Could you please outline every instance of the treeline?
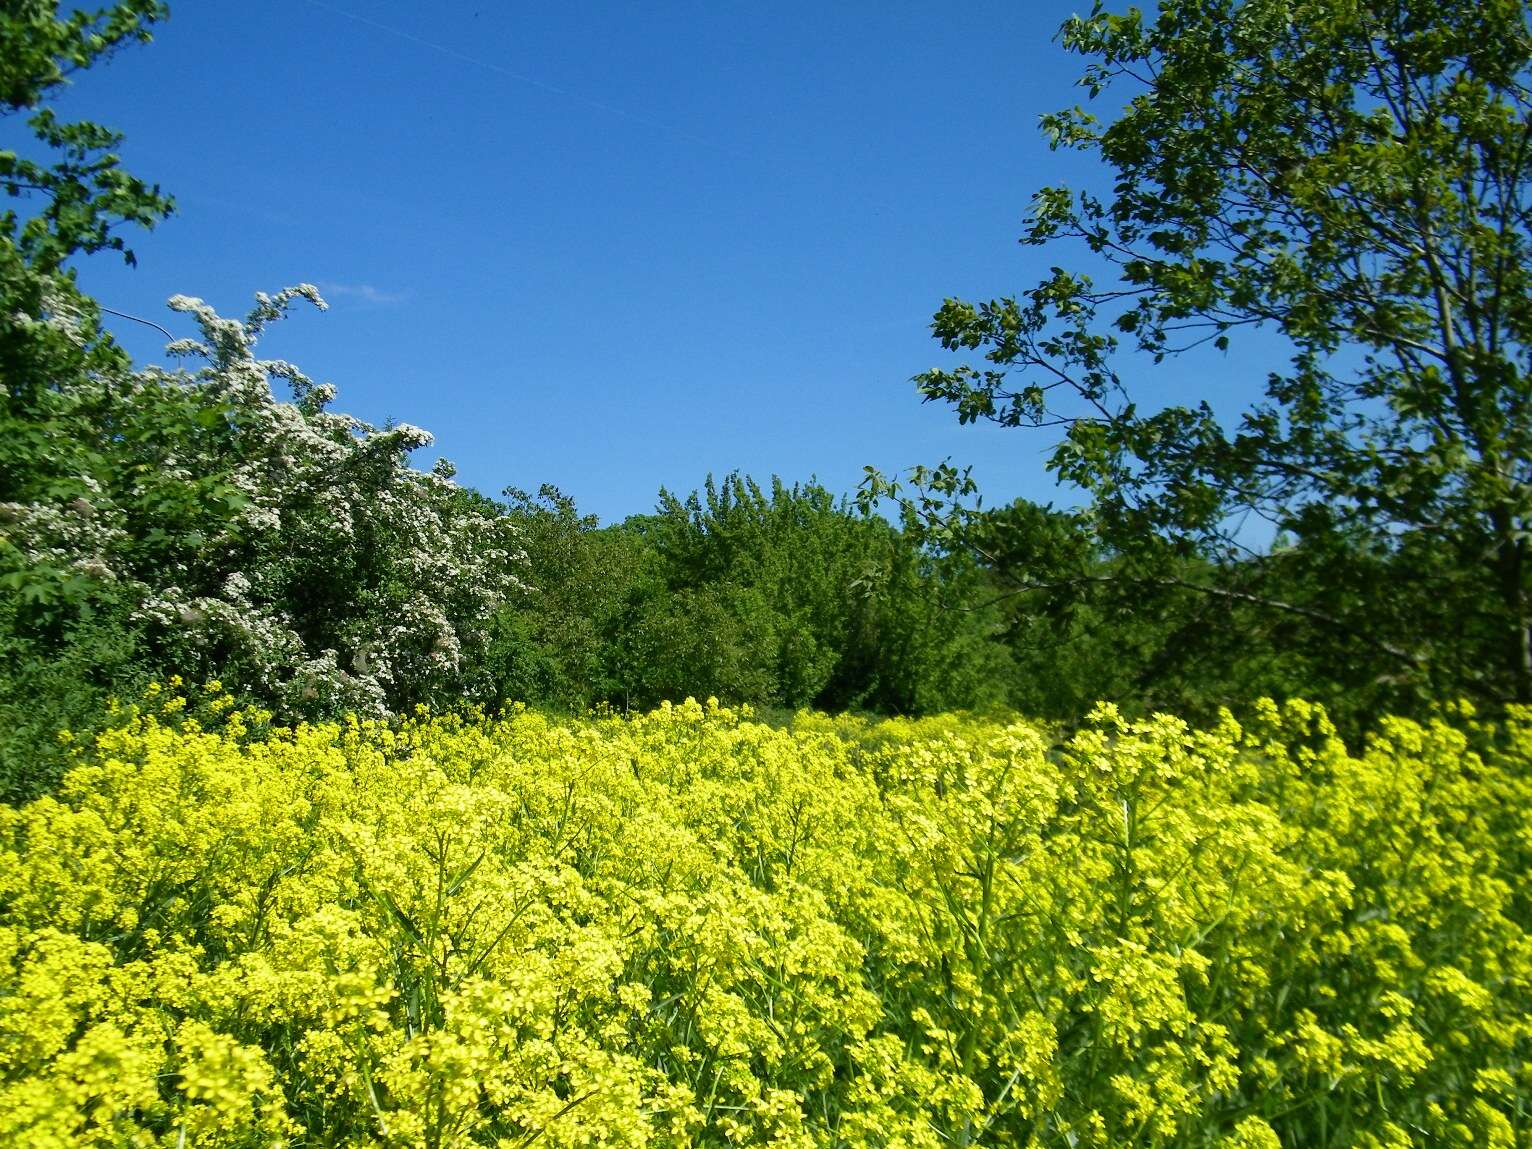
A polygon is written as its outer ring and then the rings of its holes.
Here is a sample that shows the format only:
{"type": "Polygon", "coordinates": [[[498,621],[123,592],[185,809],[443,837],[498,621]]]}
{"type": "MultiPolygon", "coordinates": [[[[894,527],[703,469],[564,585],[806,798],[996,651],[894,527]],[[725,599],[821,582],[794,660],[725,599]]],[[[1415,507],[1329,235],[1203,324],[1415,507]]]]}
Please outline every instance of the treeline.
{"type": "Polygon", "coordinates": [[[645,707],[691,695],[769,707],[916,713],[1017,703],[1018,662],[1007,642],[1013,622],[982,564],[964,552],[944,552],[816,485],[762,487],[735,475],[682,499],[662,491],[655,513],[603,528],[552,488],[499,501],[454,483],[448,463],[422,473],[407,461],[431,436],[410,424],[377,428],[330,409],[336,392],[287,362],[256,357],[265,328],[296,304],[324,305],[309,286],[261,297],[243,320],[226,319],[191,297],[170,301],[198,333],[172,345],[185,367],[136,369],[100,326],[96,306],[58,269],[20,267],[19,286],[36,288],[32,309],[6,312],[5,408],[0,416],[0,786],[14,799],[48,786],[66,761],[59,730],[87,731],[110,719],[109,706],[173,675],[222,686],[283,722],[516,702],[565,711],[645,707]]]}
{"type": "MultiPolygon", "coordinates": [[[[1499,130],[1469,139],[1402,134],[1385,148],[1395,192],[1377,193],[1377,213],[1425,204],[1398,228],[1426,243],[1458,226],[1447,190],[1417,184],[1447,156],[1505,177],[1471,211],[1500,224],[1463,232],[1465,267],[1502,266],[1492,291],[1478,278],[1438,285],[1476,320],[1471,347],[1450,312],[1425,306],[1417,259],[1402,255],[1381,311],[1339,280],[1372,258],[1354,226],[1329,235],[1330,183],[1296,181],[1292,131],[1273,129],[1236,82],[1189,111],[1174,84],[1104,132],[1067,119],[1054,125],[1061,140],[1101,155],[1124,175],[1112,210],[1053,188],[1040,198],[1028,243],[1086,241],[1134,255],[1121,293],[1060,272],[1020,298],[943,305],[933,329],[945,347],[985,359],[916,377],[925,398],[952,403],[961,419],[1064,429],[1048,465],[1089,499],[1076,511],[1023,504],[972,512],[964,474],[946,465],[896,483],[872,474],[855,502],[821,487],[727,477],[683,498],[661,491],[655,512],[603,527],[551,487],[494,498],[456,485],[448,463],[423,473],[408,461],[431,437],[410,424],[374,427],[333,410],[334,388],[256,350],[267,327],[294,305],[325,306],[312,286],[265,295],[239,320],[183,295],[169,301],[190,335],[169,345],[179,368],[134,367],[71,270],[81,257],[126,249],[124,226],[151,226],[174,209],[169,196],[120,168],[116,134],[95,123],[65,123],[46,105],[67,78],[148,33],[166,7],[142,0],[88,12],[28,0],[0,15],[0,116],[28,114],[32,148],[0,154],[0,313],[0,791],[13,799],[48,785],[63,761],[57,731],[87,729],[154,679],[215,680],[284,721],[521,701],[555,710],[633,709],[688,695],[759,706],[909,714],[1003,706],[1067,723],[1100,699],[1197,717],[1265,695],[1321,700],[1349,735],[1380,713],[1419,714],[1458,696],[1491,708],[1532,701],[1532,400],[1528,400],[1525,213],[1506,213],[1532,179],[1532,151],[1503,152],[1499,130]],[[1291,372],[1271,374],[1266,402],[1227,424],[1205,404],[1150,413],[1130,400],[1113,358],[1131,344],[1146,362],[1175,354],[1188,315],[1218,344],[1245,323],[1276,322],[1296,350],[1291,372]],[[1229,108],[1250,116],[1278,178],[1246,186],[1246,159],[1230,167],[1215,133],[1193,158],[1217,194],[1175,216],[1181,163],[1136,143],[1183,115],[1213,119],[1229,108]],[[1294,220],[1290,234],[1241,236],[1243,195],[1264,196],[1294,220]],[[1263,279],[1266,255],[1278,241],[1311,262],[1308,277],[1263,279]],[[1269,523],[1277,542],[1251,551],[1240,524],[1269,523]],[[1223,244],[1231,261],[1210,281],[1200,251],[1223,244]],[[1368,353],[1366,370],[1339,376],[1342,345],[1368,353]],[[1168,212],[1174,227],[1143,234],[1142,222],[1168,212]]],[[[1217,62],[1179,52],[1222,24],[1216,12],[1171,6],[1144,40],[1138,20],[1101,14],[1065,25],[1071,49],[1174,61],[1194,73],[1217,62]]],[[[1494,36],[1432,11],[1448,32],[1503,50],[1506,65],[1473,91],[1484,115],[1532,125],[1525,89],[1532,38],[1518,16],[1497,11],[1494,36]]],[[[1331,30],[1374,107],[1379,83],[1367,18],[1353,13],[1331,30]]],[[[1277,50],[1261,34],[1233,47],[1250,60],[1325,65],[1300,39],[1277,50]]],[[[1468,64],[1430,57],[1431,99],[1450,99],[1468,64]]],[[[1371,129],[1341,86],[1342,161],[1371,129]]],[[[1287,126],[1306,124],[1304,108],[1282,108],[1287,126]]]]}
{"type": "MultiPolygon", "coordinates": [[[[1336,631],[1321,612],[1334,601],[1367,593],[1369,580],[1395,586],[1398,611],[1417,610],[1402,561],[1383,555],[1344,584],[1302,548],[1279,547],[1244,571],[1162,552],[1153,562],[1100,547],[1083,527],[1080,515],[1021,501],[973,516],[945,543],[910,519],[896,525],[815,484],[763,486],[733,474],[682,499],[662,490],[655,512],[603,528],[558,490],[508,491],[504,509],[524,548],[532,585],[497,614],[487,657],[496,695],[563,710],[644,708],[691,695],[777,708],[908,714],[1002,707],[1065,723],[1080,718],[1096,701],[1110,698],[1134,713],[1162,708],[1207,718],[1261,696],[1323,698],[1350,733],[1377,712],[1426,712],[1434,702],[1429,678],[1390,675],[1391,657],[1376,635],[1336,631]],[[1272,612],[1268,603],[1279,594],[1290,610],[1272,612]]],[[[1396,624],[1380,612],[1380,633],[1396,624]]]]}
{"type": "MultiPolygon", "coordinates": [[[[174,345],[185,369],[135,368],[99,326],[92,302],[56,278],[28,322],[12,316],[0,452],[0,746],[5,792],[14,799],[48,785],[66,760],[56,732],[86,730],[106,719],[110,699],[132,700],[148,683],[175,675],[222,684],[285,721],[517,702],[574,713],[605,706],[624,712],[690,696],[768,708],[913,714],[1002,706],[1069,721],[1101,697],[1198,713],[1263,694],[1317,693],[1353,716],[1374,699],[1356,682],[1322,677],[1333,652],[1308,650],[1304,632],[1268,628],[1237,599],[1154,594],[1124,579],[1124,559],[1095,547],[1071,515],[1021,503],[973,519],[961,545],[941,542],[909,517],[897,525],[813,483],[790,486],[731,475],[683,498],[661,491],[655,512],[603,527],[551,486],[494,499],[456,484],[446,463],[422,473],[407,460],[430,436],[412,425],[375,428],[330,409],[336,392],[283,361],[257,358],[260,335],[293,304],[323,304],[309,287],[261,297],[244,320],[225,319],[194,298],[171,301],[201,336],[174,345]],[[1021,567],[1057,581],[1016,593],[1007,577],[1021,567]]],[[[1183,583],[1207,573],[1186,561],[1183,583]]],[[[1365,661],[1352,661],[1356,679],[1373,672],[1365,661]]]]}

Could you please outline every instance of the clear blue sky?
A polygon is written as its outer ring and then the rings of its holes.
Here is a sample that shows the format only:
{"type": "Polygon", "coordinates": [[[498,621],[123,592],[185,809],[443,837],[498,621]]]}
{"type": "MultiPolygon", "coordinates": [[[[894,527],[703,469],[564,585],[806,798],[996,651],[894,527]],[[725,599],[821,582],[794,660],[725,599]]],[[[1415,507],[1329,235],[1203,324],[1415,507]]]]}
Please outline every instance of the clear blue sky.
{"type": "MultiPolygon", "coordinates": [[[[943,296],[986,297],[1027,288],[1057,256],[1017,245],[1031,192],[1045,183],[1082,178],[1079,160],[1050,153],[1036,128],[1039,114],[1077,102],[1079,63],[1052,40],[1074,3],[766,5],[724,2],[647,5],[288,0],[243,4],[177,2],[155,39],[81,75],[60,110],[124,130],[126,166],[178,197],[179,214],[136,242],[136,271],[95,256],[82,267],[82,283],[109,306],[174,325],[162,302],[176,291],[205,297],[226,314],[244,310],[253,291],[315,281],[333,305],[325,316],[305,311],[272,330],[263,349],[339,386],[337,408],[377,422],[390,417],[427,427],[466,482],[489,493],[553,482],[606,522],[652,508],[660,484],[685,492],[730,469],[853,490],[867,463],[891,471],[949,456],[974,466],[990,503],[1017,496],[1068,501],[1042,469],[1046,439],[1026,432],[959,426],[947,408],[920,404],[909,376],[944,359],[927,326],[943,296]]],[[[115,326],[140,358],[155,357],[161,337],[115,326]]]]}

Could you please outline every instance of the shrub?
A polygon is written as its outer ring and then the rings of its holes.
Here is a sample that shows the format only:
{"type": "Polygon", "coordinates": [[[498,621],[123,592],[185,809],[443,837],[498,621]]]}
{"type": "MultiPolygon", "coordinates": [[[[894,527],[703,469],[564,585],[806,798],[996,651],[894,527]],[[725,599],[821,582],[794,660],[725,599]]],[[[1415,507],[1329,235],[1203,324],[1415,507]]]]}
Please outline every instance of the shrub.
{"type": "MultiPolygon", "coordinates": [[[[202,339],[176,341],[170,350],[202,365],[191,371],[106,369],[59,378],[21,428],[13,447],[24,452],[0,505],[0,586],[14,593],[0,641],[17,650],[16,661],[92,662],[98,619],[113,618],[114,663],[98,660],[93,704],[147,676],[221,680],[290,720],[356,711],[378,715],[425,701],[494,701],[479,665],[493,611],[520,588],[521,557],[514,528],[496,505],[454,485],[449,464],[424,473],[409,466],[408,453],[431,442],[429,434],[407,424],[378,428],[330,410],[334,386],[315,383],[290,363],[255,358],[256,341],[297,299],[325,306],[313,287],[302,286],[258,299],[244,321],[223,319],[199,300],[176,296],[170,306],[195,318],[202,339]],[[279,398],[272,385],[291,390],[291,402],[279,398]]],[[[47,760],[21,756],[5,764],[22,791],[47,782],[47,760]]],[[[19,698],[22,682],[7,683],[19,698]]]]}

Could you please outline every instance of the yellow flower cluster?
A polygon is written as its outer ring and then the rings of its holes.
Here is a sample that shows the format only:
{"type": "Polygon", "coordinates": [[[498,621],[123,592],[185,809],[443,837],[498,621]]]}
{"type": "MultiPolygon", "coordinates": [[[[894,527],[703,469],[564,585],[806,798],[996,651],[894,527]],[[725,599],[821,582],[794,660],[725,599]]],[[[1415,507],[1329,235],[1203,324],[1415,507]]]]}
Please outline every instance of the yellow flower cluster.
{"type": "Polygon", "coordinates": [[[1102,707],[1084,730],[1058,742],[1033,725],[962,717],[880,722],[803,715],[787,730],[693,701],[641,717],[559,721],[531,713],[272,728],[224,705],[158,696],[153,708],[83,748],[60,793],[0,815],[0,1146],[93,1146],[778,1146],[1282,1146],[1532,1146],[1532,890],[1532,713],[1488,726],[1457,710],[1428,725],[1389,720],[1365,752],[1348,753],[1317,708],[1261,705],[1249,722],[1196,731],[1169,717],[1130,722],[1102,707]]]}

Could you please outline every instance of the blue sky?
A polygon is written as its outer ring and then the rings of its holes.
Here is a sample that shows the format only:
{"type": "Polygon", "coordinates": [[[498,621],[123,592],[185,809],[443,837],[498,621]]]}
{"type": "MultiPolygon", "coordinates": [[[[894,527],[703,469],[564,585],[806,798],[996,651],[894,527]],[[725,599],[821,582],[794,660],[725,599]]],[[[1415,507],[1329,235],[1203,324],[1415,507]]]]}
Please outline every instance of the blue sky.
{"type": "MultiPolygon", "coordinates": [[[[990,503],[1016,497],[1068,501],[1044,471],[1045,437],[990,427],[959,427],[947,408],[920,404],[909,376],[946,359],[927,328],[943,296],[987,297],[1026,289],[1059,255],[1017,245],[1031,193],[1046,183],[1091,178],[1078,159],[1049,152],[1036,127],[1039,114],[1077,102],[1079,63],[1052,40],[1075,3],[764,5],[724,2],[653,5],[294,0],[239,4],[175,2],[155,41],[80,75],[59,110],[122,129],[126,166],[178,197],[179,214],[136,241],[136,270],[96,256],[81,265],[82,283],[108,306],[177,327],[162,302],[177,291],[204,297],[226,314],[244,310],[253,291],[315,281],[333,305],[328,314],[300,313],[270,331],[263,350],[339,387],[338,408],[376,422],[391,418],[427,427],[466,482],[489,493],[553,482],[606,522],[651,509],[660,485],[685,492],[730,469],[853,490],[868,463],[890,472],[948,457],[973,466],[990,503]]],[[[1249,390],[1226,361],[1206,361],[1155,382],[1174,391],[1249,390]]],[[[163,338],[127,323],[113,325],[141,359],[155,357],[163,338]]]]}

